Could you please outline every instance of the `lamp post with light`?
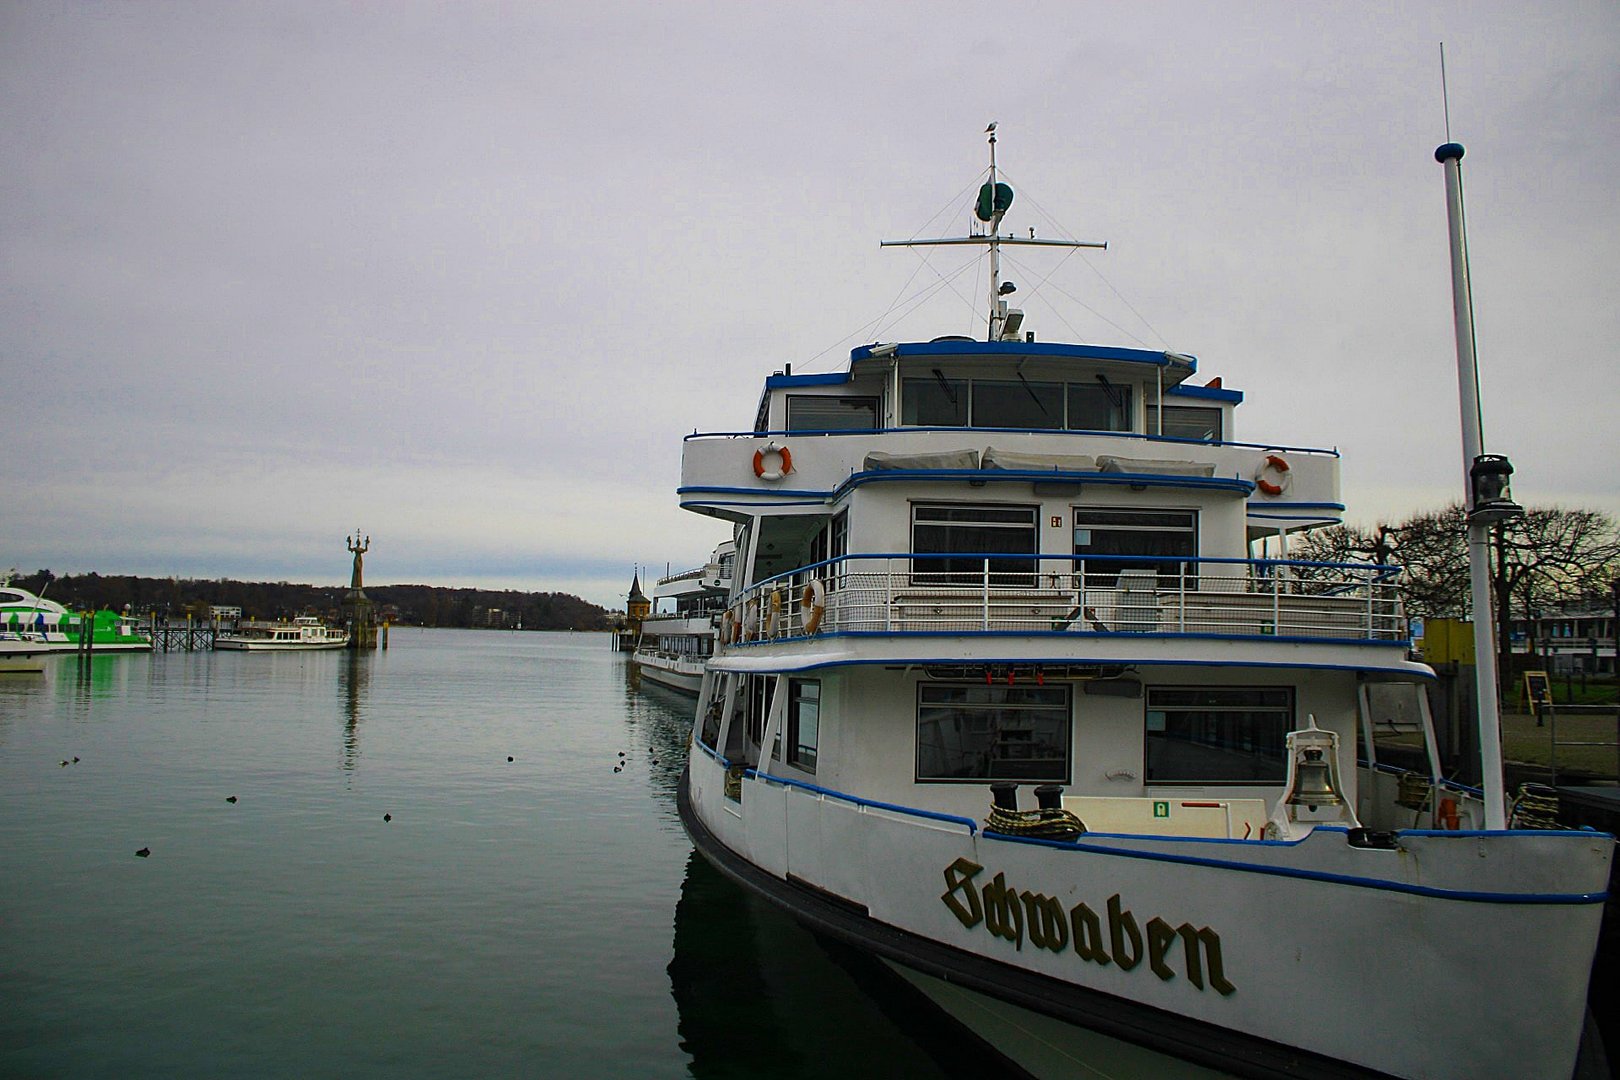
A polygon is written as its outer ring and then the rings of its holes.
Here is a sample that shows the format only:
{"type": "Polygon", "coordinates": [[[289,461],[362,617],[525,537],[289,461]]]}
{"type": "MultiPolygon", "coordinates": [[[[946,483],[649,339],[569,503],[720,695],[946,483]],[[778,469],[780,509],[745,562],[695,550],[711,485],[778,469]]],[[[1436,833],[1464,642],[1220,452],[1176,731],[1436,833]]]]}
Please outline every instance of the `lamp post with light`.
{"type": "Polygon", "coordinates": [[[1476,689],[1486,829],[1506,828],[1506,796],[1502,765],[1497,668],[1489,561],[1489,534],[1491,525],[1522,515],[1525,511],[1509,495],[1509,480],[1514,470],[1505,456],[1484,453],[1460,165],[1465,148],[1450,141],[1435,150],[1436,159],[1444,168],[1450,238],[1463,457],[1468,497],[1467,534],[1476,661],[1476,689]]]}

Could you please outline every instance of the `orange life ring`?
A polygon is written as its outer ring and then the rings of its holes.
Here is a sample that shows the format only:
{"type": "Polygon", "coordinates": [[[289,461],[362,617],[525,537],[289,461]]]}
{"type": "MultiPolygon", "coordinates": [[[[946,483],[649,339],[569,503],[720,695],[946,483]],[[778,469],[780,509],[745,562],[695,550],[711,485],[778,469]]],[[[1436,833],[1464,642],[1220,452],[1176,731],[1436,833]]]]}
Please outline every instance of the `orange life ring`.
{"type": "Polygon", "coordinates": [[[815,635],[825,612],[825,587],[819,579],[812,579],[804,588],[801,598],[801,608],[808,608],[808,615],[804,618],[803,628],[806,636],[815,635]]]}
{"type": "Polygon", "coordinates": [[[1283,494],[1288,488],[1291,482],[1290,465],[1280,455],[1272,454],[1265,456],[1260,467],[1255,474],[1255,482],[1257,487],[1263,494],[1273,497],[1283,494]],[[1274,475],[1275,480],[1267,478],[1274,475]]]}
{"type": "Polygon", "coordinates": [[[765,618],[764,637],[775,637],[778,626],[782,604],[781,590],[777,588],[772,590],[769,596],[768,611],[765,618]]]}
{"type": "Polygon", "coordinates": [[[765,446],[755,451],[753,458],[753,470],[757,478],[772,482],[777,481],[793,471],[792,455],[786,446],[779,446],[769,441],[765,446]],[[766,469],[765,455],[775,453],[779,459],[778,467],[774,469],[766,469]]]}

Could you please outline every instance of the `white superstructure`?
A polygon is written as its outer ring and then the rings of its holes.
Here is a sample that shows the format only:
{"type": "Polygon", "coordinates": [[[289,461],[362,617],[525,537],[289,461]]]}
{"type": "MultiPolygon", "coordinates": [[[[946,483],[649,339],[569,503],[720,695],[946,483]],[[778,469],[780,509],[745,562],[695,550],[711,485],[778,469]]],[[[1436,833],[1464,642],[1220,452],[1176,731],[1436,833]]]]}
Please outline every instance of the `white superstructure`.
{"type": "Polygon", "coordinates": [[[651,612],[643,621],[633,660],[645,680],[694,696],[699,692],[705,663],[714,653],[722,616],[730,592],[735,545],[728,540],[717,547],[705,565],[663,577],[654,586],[651,612]]]}

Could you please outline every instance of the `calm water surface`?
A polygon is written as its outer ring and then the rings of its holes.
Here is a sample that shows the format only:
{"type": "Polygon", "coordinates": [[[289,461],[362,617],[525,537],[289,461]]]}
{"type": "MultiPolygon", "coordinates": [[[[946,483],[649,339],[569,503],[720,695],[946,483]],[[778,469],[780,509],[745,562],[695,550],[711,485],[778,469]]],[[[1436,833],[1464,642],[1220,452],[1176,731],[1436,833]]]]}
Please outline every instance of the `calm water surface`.
{"type": "Polygon", "coordinates": [[[0,1075],[32,1077],[256,1076],[929,1077],[995,1075],[971,1046],[927,1018],[858,957],[825,945],[697,860],[677,820],[674,795],[689,725],[687,700],[639,689],[605,636],[394,629],[390,650],[371,655],[199,653],[54,658],[45,676],[0,676],[0,1075]]]}

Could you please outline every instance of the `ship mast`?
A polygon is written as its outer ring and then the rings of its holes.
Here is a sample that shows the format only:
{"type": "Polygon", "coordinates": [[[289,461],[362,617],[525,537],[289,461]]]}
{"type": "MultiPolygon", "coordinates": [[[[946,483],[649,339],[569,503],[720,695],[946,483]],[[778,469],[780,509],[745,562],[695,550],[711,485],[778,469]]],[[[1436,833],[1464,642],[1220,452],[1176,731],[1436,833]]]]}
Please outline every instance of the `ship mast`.
{"type": "Polygon", "coordinates": [[[881,247],[896,246],[912,247],[962,245],[981,245],[988,249],[990,265],[988,335],[987,340],[996,341],[1015,336],[1021,318],[1009,325],[1007,296],[1016,290],[1014,284],[1001,278],[1000,249],[1003,245],[1046,247],[1107,249],[1107,242],[1035,239],[1032,228],[1028,238],[999,234],[999,227],[1013,200],[1013,192],[1010,186],[997,180],[995,121],[987,127],[990,163],[988,181],[981,187],[975,212],[978,219],[986,224],[986,233],[970,232],[968,236],[879,242],[881,247]]]}

